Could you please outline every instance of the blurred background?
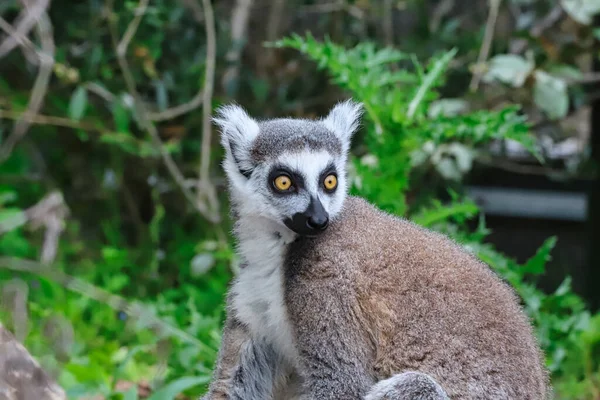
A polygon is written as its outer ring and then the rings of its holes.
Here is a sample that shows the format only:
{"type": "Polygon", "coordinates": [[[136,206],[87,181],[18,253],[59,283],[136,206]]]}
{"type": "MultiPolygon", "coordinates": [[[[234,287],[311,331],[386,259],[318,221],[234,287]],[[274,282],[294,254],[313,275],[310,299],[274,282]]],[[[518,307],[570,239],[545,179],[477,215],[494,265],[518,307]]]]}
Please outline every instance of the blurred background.
{"type": "Polygon", "coordinates": [[[285,116],[313,118],[323,116],[337,101],[351,97],[365,104],[364,123],[354,140],[350,167],[352,191],[388,211],[448,235],[472,251],[515,288],[543,346],[557,399],[600,399],[600,179],[597,166],[600,159],[600,0],[324,0],[139,0],[1,0],[0,15],[0,322],[12,336],[2,336],[3,345],[20,340],[69,399],[191,399],[205,392],[219,344],[225,291],[237,268],[218,135],[210,120],[216,106],[236,101],[258,118],[285,116]]]}

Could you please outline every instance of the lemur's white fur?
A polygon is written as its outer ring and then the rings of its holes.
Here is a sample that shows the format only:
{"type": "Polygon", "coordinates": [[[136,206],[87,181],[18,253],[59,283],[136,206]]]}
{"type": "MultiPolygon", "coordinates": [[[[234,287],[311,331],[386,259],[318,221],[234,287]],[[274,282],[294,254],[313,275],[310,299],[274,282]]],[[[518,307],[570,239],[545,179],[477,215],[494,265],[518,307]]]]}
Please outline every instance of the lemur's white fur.
{"type": "Polygon", "coordinates": [[[251,162],[248,156],[253,141],[257,136],[259,132],[259,127],[256,121],[249,116],[241,107],[233,105],[223,106],[219,111],[219,117],[215,118],[214,122],[221,126],[223,133],[221,139],[221,143],[226,151],[225,165],[226,173],[230,176],[230,168],[237,170],[240,168],[247,169],[251,168],[251,162]],[[234,158],[232,144],[235,144],[236,153],[234,158]],[[240,164],[236,166],[235,160],[240,164]]]}
{"type": "Polygon", "coordinates": [[[359,128],[360,118],[363,112],[363,108],[361,104],[348,100],[337,104],[323,121],[326,127],[336,134],[340,138],[345,151],[347,151],[350,143],[350,139],[354,132],[359,128]]]}
{"type": "Polygon", "coordinates": [[[240,239],[238,250],[247,263],[240,273],[232,288],[233,298],[233,306],[237,312],[238,318],[247,325],[254,336],[263,338],[274,346],[277,352],[290,362],[296,358],[289,324],[283,300],[283,271],[281,267],[285,254],[285,244],[291,241],[294,235],[290,232],[284,236],[278,237],[272,233],[281,229],[265,219],[256,219],[248,216],[240,225],[239,233],[240,239]]]}

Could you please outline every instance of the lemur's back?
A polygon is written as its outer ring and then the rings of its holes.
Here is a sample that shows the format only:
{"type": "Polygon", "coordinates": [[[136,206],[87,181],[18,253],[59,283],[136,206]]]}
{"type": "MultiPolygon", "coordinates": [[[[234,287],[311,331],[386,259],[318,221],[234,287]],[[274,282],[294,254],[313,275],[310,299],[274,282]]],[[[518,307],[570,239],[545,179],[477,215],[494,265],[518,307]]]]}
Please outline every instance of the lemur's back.
{"type": "MultiPolygon", "coordinates": [[[[314,288],[301,282],[330,281],[321,287],[337,288],[327,296],[348,296],[352,298],[346,312],[365,329],[348,340],[348,346],[365,345],[364,356],[375,379],[384,379],[404,370],[418,370],[429,374],[444,388],[452,399],[544,399],[548,395],[547,375],[528,320],[519,307],[517,297],[489,268],[447,238],[381,212],[363,200],[349,196],[341,214],[322,235],[315,239],[301,238],[289,251],[286,283],[288,291],[286,302],[289,307],[296,307],[291,314],[303,313],[297,306],[306,302],[301,296],[324,296],[313,289],[302,291],[297,287],[314,288]]],[[[309,319],[303,317],[301,329],[318,330],[321,317],[316,313],[313,327],[309,319]]],[[[343,359],[344,345],[337,349],[343,359]]],[[[323,309],[324,315],[332,311],[323,309]]]]}

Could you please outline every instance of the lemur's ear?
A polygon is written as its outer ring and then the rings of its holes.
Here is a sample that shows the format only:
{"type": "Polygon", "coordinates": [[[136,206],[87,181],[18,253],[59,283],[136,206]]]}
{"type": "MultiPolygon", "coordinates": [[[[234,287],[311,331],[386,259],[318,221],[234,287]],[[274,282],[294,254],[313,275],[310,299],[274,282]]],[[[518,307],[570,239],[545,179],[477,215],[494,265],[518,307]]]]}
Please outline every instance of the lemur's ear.
{"type": "Polygon", "coordinates": [[[259,128],[258,123],[247,114],[244,109],[237,105],[228,105],[222,107],[217,110],[217,115],[213,120],[221,129],[221,143],[227,153],[227,157],[232,159],[241,173],[247,177],[249,177],[254,167],[250,155],[250,149],[259,132],[259,128]]]}
{"type": "Polygon", "coordinates": [[[338,103],[330,112],[323,121],[327,128],[337,135],[345,146],[348,146],[351,138],[358,128],[360,124],[360,120],[363,113],[363,107],[361,103],[354,102],[353,100],[346,100],[346,101],[338,103]]]}

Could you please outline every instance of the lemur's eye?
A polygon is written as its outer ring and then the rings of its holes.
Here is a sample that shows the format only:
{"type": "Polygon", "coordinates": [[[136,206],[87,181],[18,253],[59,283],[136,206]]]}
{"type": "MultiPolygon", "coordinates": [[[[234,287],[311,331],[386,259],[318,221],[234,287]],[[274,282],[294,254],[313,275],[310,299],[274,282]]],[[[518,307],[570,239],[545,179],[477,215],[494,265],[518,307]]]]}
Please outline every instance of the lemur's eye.
{"type": "Polygon", "coordinates": [[[326,190],[330,191],[334,190],[337,186],[337,179],[336,175],[332,174],[331,174],[327,176],[326,176],[323,182],[323,184],[326,190]]]}
{"type": "Polygon", "coordinates": [[[286,175],[278,175],[274,180],[274,185],[276,189],[282,191],[286,191],[290,189],[292,185],[292,182],[290,177],[286,175]]]}

